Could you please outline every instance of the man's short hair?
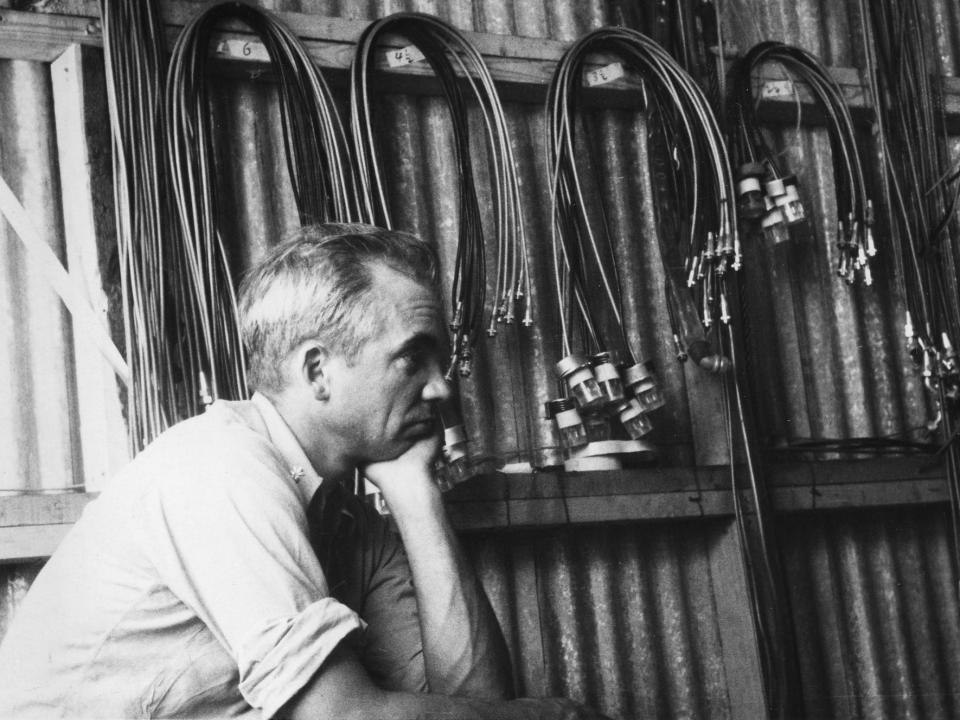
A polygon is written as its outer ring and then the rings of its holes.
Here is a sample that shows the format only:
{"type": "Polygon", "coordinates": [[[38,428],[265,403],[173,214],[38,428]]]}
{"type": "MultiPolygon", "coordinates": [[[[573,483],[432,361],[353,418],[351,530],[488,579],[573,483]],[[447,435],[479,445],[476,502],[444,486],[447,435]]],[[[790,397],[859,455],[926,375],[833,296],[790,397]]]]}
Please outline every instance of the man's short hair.
{"type": "Polygon", "coordinates": [[[358,224],[327,224],[304,227],[273,249],[245,275],[239,290],[240,329],[248,355],[248,384],[251,389],[279,391],[283,386],[281,363],[300,342],[316,337],[325,348],[353,360],[368,340],[380,331],[382,313],[377,306],[377,297],[371,293],[373,270],[379,264],[401,273],[423,285],[436,289],[439,281],[438,261],[435,248],[412,234],[358,224]]]}

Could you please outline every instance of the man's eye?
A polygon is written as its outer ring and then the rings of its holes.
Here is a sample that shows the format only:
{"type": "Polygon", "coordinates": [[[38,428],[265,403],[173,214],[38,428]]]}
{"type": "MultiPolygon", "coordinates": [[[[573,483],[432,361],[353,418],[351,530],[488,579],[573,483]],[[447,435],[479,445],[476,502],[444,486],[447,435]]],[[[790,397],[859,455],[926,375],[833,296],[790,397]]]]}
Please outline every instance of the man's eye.
{"type": "Polygon", "coordinates": [[[399,361],[401,365],[408,374],[414,374],[420,370],[426,363],[426,354],[418,350],[413,350],[405,352],[399,356],[399,361]]]}

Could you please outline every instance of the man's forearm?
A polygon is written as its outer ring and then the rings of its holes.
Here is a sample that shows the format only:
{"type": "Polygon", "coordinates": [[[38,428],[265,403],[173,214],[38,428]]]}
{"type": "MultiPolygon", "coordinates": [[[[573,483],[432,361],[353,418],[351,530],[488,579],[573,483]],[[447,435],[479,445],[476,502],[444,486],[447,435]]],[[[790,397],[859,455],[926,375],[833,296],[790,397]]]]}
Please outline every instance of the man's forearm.
{"type": "Polygon", "coordinates": [[[373,684],[349,647],[341,645],[324,663],[323,667],[311,680],[275,717],[293,720],[317,720],[321,718],[338,718],[344,720],[407,720],[424,717],[449,718],[459,720],[610,720],[603,716],[569,701],[555,698],[514,700],[507,702],[433,694],[384,691],[373,684]]]}
{"type": "Polygon", "coordinates": [[[487,599],[474,573],[465,560],[444,511],[439,491],[434,486],[405,494],[390,506],[398,525],[410,565],[417,596],[427,681],[431,692],[485,698],[508,698],[514,696],[509,658],[501,631],[487,599]]]}

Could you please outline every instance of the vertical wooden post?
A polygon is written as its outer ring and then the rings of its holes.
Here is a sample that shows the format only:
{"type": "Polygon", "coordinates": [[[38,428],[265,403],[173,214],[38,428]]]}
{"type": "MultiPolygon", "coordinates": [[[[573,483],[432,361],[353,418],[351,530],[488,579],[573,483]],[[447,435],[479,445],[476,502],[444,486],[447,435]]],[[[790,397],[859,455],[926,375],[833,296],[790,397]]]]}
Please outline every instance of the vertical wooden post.
{"type": "Polygon", "coordinates": [[[722,650],[731,712],[730,717],[734,720],[752,720],[769,716],[765,698],[757,634],[751,619],[747,580],[741,556],[735,522],[730,522],[718,540],[710,548],[710,562],[714,585],[718,627],[721,636],[722,650]]]}
{"type": "MultiPolygon", "coordinates": [[[[109,151],[110,138],[102,61],[97,50],[75,44],[68,47],[51,65],[67,260],[70,273],[85,290],[91,305],[103,319],[105,325],[110,325],[109,305],[101,271],[104,248],[114,247],[109,151]]],[[[97,491],[129,458],[120,386],[109,365],[75,324],[74,350],[84,479],[87,490],[97,491]]]]}

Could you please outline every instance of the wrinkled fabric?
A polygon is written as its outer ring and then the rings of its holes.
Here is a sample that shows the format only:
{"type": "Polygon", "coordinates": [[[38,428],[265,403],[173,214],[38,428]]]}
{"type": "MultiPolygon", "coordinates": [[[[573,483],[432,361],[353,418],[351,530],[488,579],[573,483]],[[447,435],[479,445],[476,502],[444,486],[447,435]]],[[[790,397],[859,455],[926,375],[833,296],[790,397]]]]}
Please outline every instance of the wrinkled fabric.
{"type": "Polygon", "coordinates": [[[358,505],[349,508],[352,534],[337,555],[344,577],[343,587],[333,594],[311,542],[307,508],[321,484],[289,429],[266,398],[255,396],[251,402],[217,402],[204,414],[168,430],[121,472],[109,489],[91,504],[38,576],[0,647],[0,717],[60,717],[271,716],[307,683],[340,641],[353,641],[375,678],[394,689],[423,689],[425,683],[415,600],[408,566],[398,535],[382,520],[358,505]],[[364,633],[363,612],[374,624],[364,633]]]}

